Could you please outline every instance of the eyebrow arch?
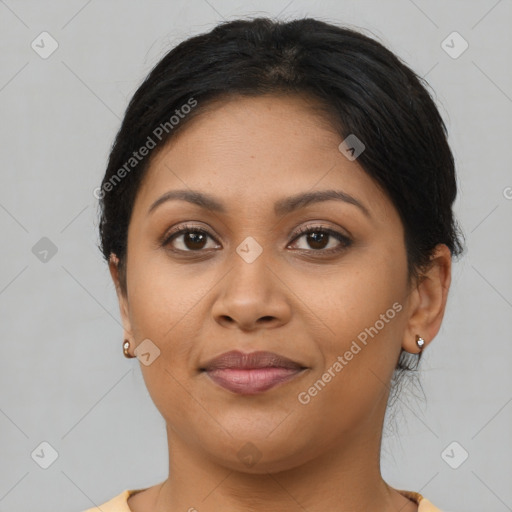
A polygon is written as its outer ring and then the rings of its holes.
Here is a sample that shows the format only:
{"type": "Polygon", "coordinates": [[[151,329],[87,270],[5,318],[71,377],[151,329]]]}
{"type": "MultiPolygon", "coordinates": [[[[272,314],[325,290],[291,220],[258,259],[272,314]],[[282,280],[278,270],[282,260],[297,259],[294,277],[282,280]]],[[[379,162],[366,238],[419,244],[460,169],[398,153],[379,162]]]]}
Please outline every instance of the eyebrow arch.
{"type": "Polygon", "coordinates": [[[302,193],[277,201],[274,207],[276,215],[284,215],[310,204],[332,200],[336,200],[351,204],[359,208],[367,217],[371,218],[369,210],[357,199],[345,192],[337,190],[325,190],[321,191],[317,191],[302,193]]]}
{"type": "MultiPolygon", "coordinates": [[[[371,218],[369,210],[358,200],[352,196],[342,191],[336,190],[324,190],[301,193],[277,201],[274,206],[275,215],[284,215],[310,204],[332,200],[336,200],[351,204],[359,208],[367,217],[371,218]]],[[[213,196],[209,194],[191,190],[173,190],[166,193],[156,200],[150,207],[148,211],[148,215],[165,202],[173,200],[183,200],[199,206],[205,209],[221,213],[226,213],[226,209],[222,203],[213,196]]]]}

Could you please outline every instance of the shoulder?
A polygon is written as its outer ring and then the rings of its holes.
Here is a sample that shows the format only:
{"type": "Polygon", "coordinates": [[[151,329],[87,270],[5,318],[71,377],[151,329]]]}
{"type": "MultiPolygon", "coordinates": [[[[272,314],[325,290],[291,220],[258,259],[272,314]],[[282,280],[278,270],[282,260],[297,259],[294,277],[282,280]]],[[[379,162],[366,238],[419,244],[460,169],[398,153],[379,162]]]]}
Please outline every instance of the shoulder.
{"type": "Polygon", "coordinates": [[[415,492],[402,490],[398,490],[398,492],[409,499],[418,504],[418,512],[442,512],[441,510],[420,494],[415,492]]]}
{"type": "Polygon", "coordinates": [[[442,512],[441,509],[440,509],[433,504],[427,499],[423,497],[419,503],[419,505],[418,512],[442,512]]]}
{"type": "Polygon", "coordinates": [[[130,496],[135,493],[144,490],[142,489],[125,489],[121,493],[102,504],[98,506],[82,511],[85,512],[132,512],[129,506],[127,501],[130,496]]]}
{"type": "MultiPolygon", "coordinates": [[[[127,489],[99,506],[88,509],[82,512],[132,512],[127,502],[128,498],[132,495],[145,489],[127,489]]],[[[419,493],[409,491],[399,490],[401,494],[418,504],[418,512],[443,512],[419,493]]]]}

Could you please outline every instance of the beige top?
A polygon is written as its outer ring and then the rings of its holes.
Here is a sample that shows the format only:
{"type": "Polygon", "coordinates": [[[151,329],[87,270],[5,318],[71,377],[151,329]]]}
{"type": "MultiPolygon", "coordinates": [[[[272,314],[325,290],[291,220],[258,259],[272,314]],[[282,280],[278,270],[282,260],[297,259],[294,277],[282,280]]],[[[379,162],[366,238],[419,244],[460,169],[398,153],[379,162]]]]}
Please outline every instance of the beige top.
{"type": "MultiPolygon", "coordinates": [[[[127,501],[130,496],[146,489],[128,489],[98,507],[90,508],[82,512],[132,512],[128,505],[127,501]]],[[[418,512],[442,512],[439,508],[435,507],[430,501],[424,498],[421,494],[414,492],[400,490],[396,490],[404,496],[410,499],[418,505],[418,512]]]]}

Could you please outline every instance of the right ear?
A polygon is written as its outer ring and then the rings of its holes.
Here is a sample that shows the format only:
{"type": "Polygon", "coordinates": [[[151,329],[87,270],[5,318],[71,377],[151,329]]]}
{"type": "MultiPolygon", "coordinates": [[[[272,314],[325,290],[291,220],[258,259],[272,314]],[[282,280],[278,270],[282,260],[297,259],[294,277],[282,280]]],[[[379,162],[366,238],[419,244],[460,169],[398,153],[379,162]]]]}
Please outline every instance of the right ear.
{"type": "Polygon", "coordinates": [[[119,270],[119,260],[115,254],[111,252],[109,259],[109,270],[116,289],[124,333],[124,339],[128,339],[131,343],[130,344],[133,348],[134,342],[132,332],[129,311],[127,295],[124,293],[120,283],[119,270]]]}

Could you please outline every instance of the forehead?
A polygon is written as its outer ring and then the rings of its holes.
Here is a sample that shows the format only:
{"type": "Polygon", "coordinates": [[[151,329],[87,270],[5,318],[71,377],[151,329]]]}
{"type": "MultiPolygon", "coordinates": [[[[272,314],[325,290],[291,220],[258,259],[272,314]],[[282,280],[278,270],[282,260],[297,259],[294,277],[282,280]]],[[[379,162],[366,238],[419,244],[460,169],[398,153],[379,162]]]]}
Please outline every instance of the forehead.
{"type": "Polygon", "coordinates": [[[169,190],[187,188],[212,192],[225,198],[225,203],[248,207],[263,207],[266,203],[274,205],[275,199],[317,189],[340,188],[346,193],[357,196],[379,215],[388,215],[393,208],[387,197],[356,161],[349,161],[338,149],[341,138],[315,103],[307,98],[296,96],[259,96],[255,97],[240,97],[226,101],[216,102],[192,119],[153,157],[137,197],[136,206],[145,208],[159,196],[169,190]]]}

